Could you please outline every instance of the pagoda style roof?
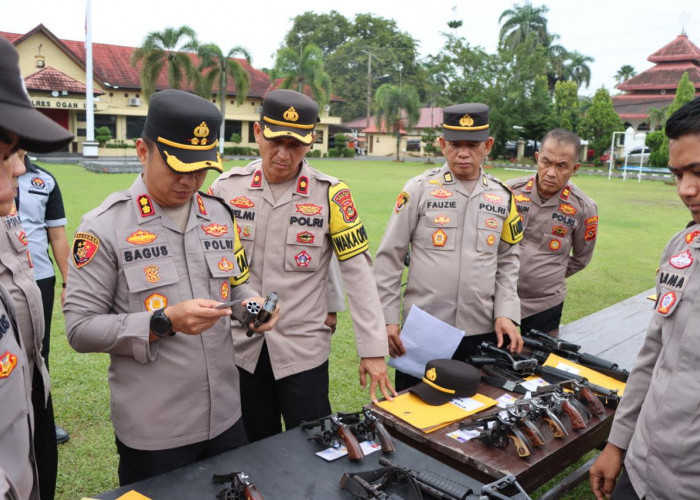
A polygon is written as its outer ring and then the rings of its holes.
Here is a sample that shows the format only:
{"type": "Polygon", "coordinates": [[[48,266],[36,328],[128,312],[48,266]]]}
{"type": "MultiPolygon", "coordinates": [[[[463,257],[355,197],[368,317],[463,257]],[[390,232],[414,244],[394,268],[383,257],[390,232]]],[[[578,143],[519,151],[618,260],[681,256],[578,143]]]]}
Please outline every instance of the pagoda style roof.
{"type": "Polygon", "coordinates": [[[650,62],[657,63],[685,61],[691,61],[696,64],[700,64],[700,49],[688,39],[687,35],[682,34],[677,36],[674,40],[657,51],[647,58],[650,62]]]}

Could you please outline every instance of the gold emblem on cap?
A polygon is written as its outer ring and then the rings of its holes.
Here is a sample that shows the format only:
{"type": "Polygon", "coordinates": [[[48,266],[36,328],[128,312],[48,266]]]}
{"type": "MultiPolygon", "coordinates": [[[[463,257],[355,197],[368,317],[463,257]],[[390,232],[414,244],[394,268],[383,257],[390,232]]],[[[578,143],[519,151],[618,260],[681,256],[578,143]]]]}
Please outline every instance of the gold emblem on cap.
{"type": "Polygon", "coordinates": [[[191,143],[194,145],[206,145],[208,141],[207,140],[207,136],[209,135],[210,131],[206,123],[207,122],[200,122],[202,123],[195,128],[193,133],[196,137],[191,139],[191,143]]]}
{"type": "Polygon", "coordinates": [[[437,377],[436,368],[434,367],[427,371],[425,375],[427,379],[428,379],[431,381],[435,381],[437,377]]]}
{"type": "Polygon", "coordinates": [[[465,127],[469,127],[473,125],[474,123],[474,119],[466,113],[464,116],[460,118],[459,123],[461,126],[465,127]]]}
{"type": "Polygon", "coordinates": [[[293,106],[289,108],[282,115],[284,119],[288,121],[295,122],[299,119],[299,116],[297,112],[294,108],[293,106]]]}

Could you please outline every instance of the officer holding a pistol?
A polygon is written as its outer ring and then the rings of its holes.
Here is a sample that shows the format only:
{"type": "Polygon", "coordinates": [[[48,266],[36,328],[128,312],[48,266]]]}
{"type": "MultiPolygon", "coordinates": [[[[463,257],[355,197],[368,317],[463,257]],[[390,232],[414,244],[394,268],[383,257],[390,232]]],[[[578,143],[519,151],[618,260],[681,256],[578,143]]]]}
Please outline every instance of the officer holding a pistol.
{"type": "MultiPolygon", "coordinates": [[[[109,379],[111,394],[111,414],[119,456],[119,477],[121,485],[150,477],[247,443],[242,421],[237,369],[232,362],[235,353],[230,335],[231,307],[216,308],[222,302],[247,299],[263,302],[247,283],[249,274],[248,263],[232,212],[220,199],[198,192],[209,169],[223,171],[217,148],[222,115],[211,102],[181,90],[162,90],[151,97],[143,134],[135,146],[144,171],[127,190],[111,194],[101,205],[84,216],[74,240],[64,309],[69,342],[78,352],[106,352],[110,354],[109,379]]],[[[270,329],[277,319],[276,313],[260,330],[270,329]]]]}

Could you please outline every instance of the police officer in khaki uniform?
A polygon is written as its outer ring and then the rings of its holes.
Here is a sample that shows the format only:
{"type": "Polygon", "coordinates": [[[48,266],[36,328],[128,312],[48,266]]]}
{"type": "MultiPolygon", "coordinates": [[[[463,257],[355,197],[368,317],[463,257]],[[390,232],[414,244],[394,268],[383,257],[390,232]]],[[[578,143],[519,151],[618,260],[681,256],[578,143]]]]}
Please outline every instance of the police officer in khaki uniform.
{"type": "MultiPolygon", "coordinates": [[[[492,150],[493,138],[489,136],[489,110],[485,104],[467,103],[444,108],[443,136],[439,140],[446,162],[442,167],[429,170],[409,180],[399,195],[376,257],[375,276],[384,312],[391,356],[397,357],[406,353],[400,337],[401,280],[405,257],[410,248],[410,262],[407,286],[403,298],[404,318],[414,304],[443,321],[465,331],[465,337],[454,355],[454,359],[464,359],[484,340],[497,340],[499,347],[508,336],[511,350],[522,350],[522,340],[516,326],[520,319],[520,307],[516,290],[518,271],[518,243],[522,237],[520,222],[511,193],[501,181],[485,173],[481,166],[482,159],[492,150]]],[[[396,370],[396,389],[402,390],[418,383],[419,379],[396,370]]]]}
{"type": "MultiPolygon", "coordinates": [[[[43,329],[24,332],[24,327],[37,317],[43,327],[41,301],[18,303],[31,297],[30,289],[19,288],[25,284],[24,274],[13,275],[12,280],[19,292],[13,297],[2,283],[10,275],[3,271],[3,278],[0,282],[0,401],[0,495],[4,498],[40,499],[39,485],[41,480],[41,498],[52,498],[55,485],[55,458],[53,464],[53,477],[48,468],[37,471],[37,455],[49,456],[50,452],[36,448],[33,439],[34,411],[47,411],[45,397],[48,393],[49,380],[40,353],[43,329]],[[16,312],[14,298],[24,312],[21,316],[16,312]],[[32,401],[41,403],[33,408],[32,401]]],[[[33,108],[23,85],[18,65],[18,56],[13,46],[4,38],[0,37],[0,169],[0,216],[6,216],[13,210],[16,184],[12,178],[21,174],[20,170],[12,167],[21,165],[15,154],[14,164],[7,160],[20,148],[40,152],[49,152],[60,148],[72,140],[73,135],[33,108]]],[[[10,241],[0,240],[1,261],[15,263],[14,258],[27,259],[26,248],[13,247],[9,249],[4,245],[10,241]]],[[[55,435],[44,444],[52,446],[55,457],[55,435]]],[[[15,233],[15,237],[21,244],[21,233],[15,233]]],[[[8,230],[7,218],[2,223],[8,230]]]]}
{"type": "Polygon", "coordinates": [[[554,129],[546,134],[541,143],[541,150],[535,153],[537,164],[537,174],[514,179],[507,182],[514,194],[517,208],[523,220],[524,237],[520,245],[520,270],[518,284],[518,293],[521,304],[521,331],[526,332],[533,328],[557,336],[566,294],[565,279],[581,270],[591,261],[596,241],[598,222],[598,213],[596,203],[569,180],[580,166],[579,157],[581,146],[579,135],[563,129],[554,129]]]}
{"type": "Polygon", "coordinates": [[[275,90],[264,99],[260,122],[254,124],[255,137],[260,150],[261,160],[223,174],[211,185],[211,191],[223,199],[234,209],[241,229],[241,239],[251,262],[251,283],[264,294],[277,290],[286,312],[276,327],[263,335],[246,336],[242,329],[234,327],[233,336],[236,349],[236,364],[241,370],[241,390],[245,425],[249,440],[257,440],[281,432],[281,416],[287,429],[331,412],[328,396],[328,361],[331,344],[331,329],[325,325],[328,268],[332,252],[337,256],[352,314],[360,363],[360,381],[363,388],[370,376],[370,393],[374,401],[377,385],[388,399],[393,392],[387,373],[384,357],[387,353],[387,343],[379,301],[372,277],[367,235],[347,185],[312,168],[304,158],[313,142],[318,113],[318,104],[303,94],[289,90],[275,90]]]}
{"type": "Polygon", "coordinates": [[[697,499],[700,491],[700,423],[698,404],[700,389],[700,259],[700,98],[695,98],[673,114],[666,123],[665,130],[669,140],[669,167],[676,180],[678,195],[690,211],[692,221],[672,238],[664,250],[656,277],[657,302],[644,342],[628,380],[623,398],[617,409],[607,445],[589,471],[591,487],[597,499],[607,498],[612,493],[612,499],[697,499]],[[613,492],[623,461],[625,469],[613,492]]]}
{"type": "Polygon", "coordinates": [[[137,141],[136,150],[144,169],[128,190],[113,194],[83,218],[74,240],[64,309],[69,343],[79,352],[109,352],[110,360],[111,415],[120,459],[119,474],[121,484],[133,482],[236,447],[246,443],[241,414],[237,367],[233,365],[234,350],[230,336],[231,308],[215,308],[222,301],[240,300],[256,295],[247,284],[248,264],[232,213],[220,200],[198,192],[209,169],[222,170],[217,137],[222,118],[216,107],[207,100],[179,90],[164,90],[152,96],[142,138],[137,141]]]}

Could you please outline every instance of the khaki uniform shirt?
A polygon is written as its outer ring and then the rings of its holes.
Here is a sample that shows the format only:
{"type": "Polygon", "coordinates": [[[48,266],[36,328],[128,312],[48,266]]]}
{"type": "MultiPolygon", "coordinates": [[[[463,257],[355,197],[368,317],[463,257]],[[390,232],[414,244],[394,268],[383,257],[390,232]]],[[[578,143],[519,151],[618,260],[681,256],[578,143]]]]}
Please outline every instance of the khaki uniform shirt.
{"type": "Polygon", "coordinates": [[[0,407],[0,470],[8,479],[8,489],[14,486],[21,499],[39,499],[38,487],[33,445],[33,415],[31,397],[31,372],[22,339],[18,332],[14,304],[8,291],[0,283],[0,399],[2,403],[0,407]]]}
{"type": "Polygon", "coordinates": [[[509,190],[499,181],[482,170],[473,191],[470,195],[446,165],[429,170],[409,180],[398,198],[376,257],[375,276],[387,324],[400,324],[401,280],[406,252],[411,248],[408,282],[403,299],[404,318],[414,304],[430,314],[472,335],[493,332],[495,316],[508,317],[516,323],[520,322],[520,307],[516,289],[518,273],[518,242],[522,236],[518,216],[509,190]]]}
{"type": "Polygon", "coordinates": [[[625,466],[637,495],[651,499],[697,499],[700,491],[700,423],[698,406],[700,385],[700,224],[694,224],[672,237],[664,251],[656,278],[656,290],[658,297],[646,337],[629,378],[608,439],[610,443],[627,450],[625,466]]]}
{"type": "Polygon", "coordinates": [[[359,357],[377,357],[388,355],[388,344],[380,305],[372,275],[367,234],[355,207],[350,191],[345,184],[312,168],[304,160],[296,181],[289,190],[275,201],[263,173],[260,160],[223,174],[211,185],[211,192],[225,200],[234,210],[241,229],[241,239],[251,264],[251,285],[265,294],[275,291],[279,294],[282,313],[274,329],[262,335],[247,336],[234,322],[233,334],[236,351],[236,365],[253,374],[264,340],[267,345],[274,375],[278,379],[314,368],[327,360],[330,354],[331,331],[324,323],[328,309],[327,296],[328,267],[332,252],[336,253],[348,298],[354,326],[359,357]]]}
{"type": "Polygon", "coordinates": [[[2,218],[0,225],[0,281],[10,293],[14,301],[16,312],[16,319],[26,352],[29,371],[33,378],[35,365],[44,383],[44,393],[47,400],[50,390],[50,377],[41,353],[41,348],[45,330],[41,292],[36,283],[33,269],[32,260],[28,250],[27,234],[22,227],[17,210],[13,207],[9,215],[2,218]]]}
{"type": "Polygon", "coordinates": [[[255,295],[248,286],[231,286],[246,281],[248,274],[247,261],[238,239],[236,226],[230,211],[218,200],[198,193],[194,196],[184,232],[152,201],[140,175],[129,190],[111,194],[100,206],[83,217],[73,245],[64,311],[68,341],[78,352],[106,352],[110,354],[109,379],[111,394],[111,417],[117,437],[129,447],[145,450],[167,449],[212,439],[235,423],[241,416],[238,373],[232,361],[234,356],[229,317],[221,318],[212,328],[199,335],[178,334],[149,343],[149,327],[152,311],[196,297],[224,301],[242,299],[255,295]]]}
{"type": "Polygon", "coordinates": [[[520,245],[520,270],[518,284],[522,318],[528,317],[563,303],[566,296],[566,278],[581,270],[591,261],[596,241],[598,222],[597,204],[570,181],[562,190],[545,201],[541,200],[537,191],[535,175],[511,180],[507,182],[514,194],[517,208],[523,219],[524,237],[520,245]]]}

